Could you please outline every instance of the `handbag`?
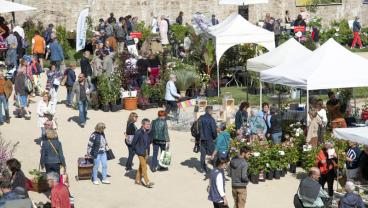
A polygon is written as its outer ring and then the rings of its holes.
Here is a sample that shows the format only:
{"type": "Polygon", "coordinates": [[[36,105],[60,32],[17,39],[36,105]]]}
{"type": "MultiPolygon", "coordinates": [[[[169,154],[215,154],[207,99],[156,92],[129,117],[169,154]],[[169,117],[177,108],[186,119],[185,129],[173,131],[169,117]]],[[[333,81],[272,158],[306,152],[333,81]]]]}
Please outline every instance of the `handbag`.
{"type": "Polygon", "coordinates": [[[107,160],[111,160],[115,159],[115,156],[112,150],[107,146],[108,148],[106,151],[107,160]]]}
{"type": "Polygon", "coordinates": [[[294,196],[293,203],[295,208],[304,208],[304,207],[301,200],[300,199],[298,195],[298,193],[300,189],[300,184],[297,191],[297,192],[294,196]]]}
{"type": "Polygon", "coordinates": [[[134,137],[134,135],[126,135],[126,143],[129,145],[131,145],[133,141],[134,137]]]}

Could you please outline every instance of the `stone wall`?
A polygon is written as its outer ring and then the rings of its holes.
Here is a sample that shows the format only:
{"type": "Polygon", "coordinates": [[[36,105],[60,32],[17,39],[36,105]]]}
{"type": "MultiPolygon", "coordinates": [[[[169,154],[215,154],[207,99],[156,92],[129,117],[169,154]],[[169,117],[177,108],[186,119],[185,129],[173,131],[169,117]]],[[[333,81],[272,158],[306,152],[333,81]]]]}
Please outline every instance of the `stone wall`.
{"type": "Polygon", "coordinates": [[[28,16],[36,20],[41,20],[45,25],[51,23],[61,24],[66,26],[68,30],[75,30],[78,17],[80,11],[90,5],[90,14],[94,21],[94,24],[97,24],[99,18],[108,18],[110,11],[114,13],[116,18],[128,15],[136,16],[147,23],[151,21],[152,15],[159,16],[163,14],[168,15],[174,22],[180,10],[184,12],[184,22],[190,23],[191,17],[195,12],[201,12],[208,15],[215,14],[222,20],[231,14],[237,12],[237,6],[227,5],[225,6],[217,4],[218,0],[14,0],[18,2],[39,8],[35,11],[29,12],[20,12],[16,13],[17,22],[22,23],[28,16]]]}
{"type": "MultiPolygon", "coordinates": [[[[114,13],[116,17],[125,16],[129,14],[135,16],[149,24],[152,15],[159,16],[163,14],[168,15],[174,22],[180,10],[184,12],[184,22],[190,23],[190,19],[193,13],[197,12],[201,12],[209,15],[216,14],[221,21],[232,13],[237,13],[237,6],[227,5],[218,5],[218,0],[14,0],[17,2],[33,6],[39,9],[35,11],[27,12],[16,12],[17,22],[22,23],[28,16],[36,20],[40,20],[46,25],[50,23],[65,25],[68,30],[75,30],[77,19],[80,11],[90,5],[92,17],[96,25],[99,18],[107,18],[110,12],[114,13]]],[[[320,6],[315,14],[310,15],[321,17],[325,25],[335,19],[352,19],[359,14],[363,25],[368,25],[368,4],[362,4],[362,0],[343,0],[342,5],[320,6]]],[[[295,0],[269,0],[269,4],[249,5],[249,16],[251,22],[256,22],[263,19],[266,13],[270,13],[274,17],[283,19],[285,10],[289,10],[294,19],[301,8],[295,6],[295,0]]]]}
{"type": "MultiPolygon", "coordinates": [[[[368,26],[368,4],[362,4],[363,0],[343,0],[341,5],[336,5],[318,6],[316,13],[311,13],[311,17],[322,17],[322,24],[327,25],[333,20],[345,19],[352,20],[356,16],[360,16],[362,24],[368,26]]],[[[295,0],[269,0],[269,4],[265,4],[253,5],[249,6],[250,21],[255,22],[259,21],[264,19],[266,13],[270,13],[272,17],[278,18],[282,18],[284,21],[284,14],[286,10],[289,10],[292,18],[295,19],[297,15],[300,11],[300,7],[296,7],[295,0]]]]}

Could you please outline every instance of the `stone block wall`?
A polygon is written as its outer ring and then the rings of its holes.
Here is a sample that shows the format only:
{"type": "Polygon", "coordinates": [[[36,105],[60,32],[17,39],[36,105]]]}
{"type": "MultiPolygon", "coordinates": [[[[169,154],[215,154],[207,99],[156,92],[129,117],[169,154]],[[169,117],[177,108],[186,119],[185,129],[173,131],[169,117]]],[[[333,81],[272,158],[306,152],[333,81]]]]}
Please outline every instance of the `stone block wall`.
{"type": "Polygon", "coordinates": [[[237,6],[229,5],[218,5],[218,0],[15,0],[15,2],[26,4],[38,8],[36,11],[26,12],[17,12],[16,15],[17,22],[22,23],[28,16],[36,20],[40,20],[46,25],[50,23],[54,23],[64,25],[69,30],[75,30],[79,13],[83,9],[90,5],[90,14],[93,20],[94,24],[97,24],[99,18],[108,18],[110,11],[114,13],[117,19],[121,16],[131,15],[135,16],[149,24],[153,15],[157,16],[168,15],[173,22],[178,15],[179,11],[184,11],[184,22],[190,23],[192,16],[195,12],[201,12],[209,16],[212,14],[216,14],[219,19],[223,19],[233,13],[237,13],[237,6]]]}
{"type": "MultiPolygon", "coordinates": [[[[237,13],[237,6],[229,5],[218,5],[218,0],[15,0],[15,2],[26,4],[38,8],[36,11],[24,12],[16,12],[17,22],[22,23],[28,16],[36,20],[40,20],[46,25],[50,23],[65,25],[68,30],[75,30],[78,16],[80,11],[90,5],[90,14],[96,25],[99,18],[108,18],[110,12],[114,13],[116,18],[123,16],[130,15],[135,16],[149,24],[153,15],[157,16],[168,15],[173,22],[180,11],[184,11],[184,22],[190,22],[193,13],[197,12],[201,12],[208,15],[216,14],[219,19],[222,20],[231,14],[237,13]]],[[[323,24],[326,25],[335,19],[352,19],[358,15],[361,17],[362,24],[368,26],[368,4],[362,4],[362,0],[343,0],[342,5],[320,6],[315,14],[310,15],[322,17],[323,24]]],[[[284,14],[285,10],[289,10],[293,19],[299,14],[300,7],[295,6],[295,0],[269,0],[269,4],[249,5],[249,15],[250,21],[254,23],[263,19],[266,13],[270,13],[273,17],[284,19],[284,14]]]]}

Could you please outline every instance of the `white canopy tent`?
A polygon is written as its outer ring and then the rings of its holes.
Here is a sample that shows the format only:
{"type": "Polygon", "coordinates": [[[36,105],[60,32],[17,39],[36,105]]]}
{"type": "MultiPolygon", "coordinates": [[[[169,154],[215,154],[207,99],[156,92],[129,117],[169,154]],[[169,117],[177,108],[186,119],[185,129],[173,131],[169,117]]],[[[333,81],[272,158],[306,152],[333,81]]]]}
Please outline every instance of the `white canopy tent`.
{"type": "Polygon", "coordinates": [[[222,5],[244,5],[257,4],[268,3],[268,0],[220,0],[219,4],[222,5]]]}
{"type": "MultiPolygon", "coordinates": [[[[251,71],[260,72],[280,65],[280,64],[292,62],[296,60],[311,54],[312,52],[297,41],[293,37],[272,51],[251,59],[247,60],[247,70],[251,71]]],[[[260,85],[260,107],[262,102],[262,82],[260,85]]]]}
{"type": "Polygon", "coordinates": [[[0,13],[5,13],[12,12],[23,11],[36,10],[36,8],[29,6],[28,6],[21,4],[8,1],[4,0],[0,0],[0,13]]]}
{"type": "Polygon", "coordinates": [[[251,71],[260,72],[280,65],[280,64],[292,62],[296,60],[311,54],[312,52],[297,41],[293,37],[278,47],[271,51],[254,58],[247,60],[247,70],[251,71]]]}
{"type": "Polygon", "coordinates": [[[342,140],[346,140],[356,142],[360,144],[363,144],[368,145],[368,127],[358,127],[354,128],[337,128],[333,130],[333,133],[336,138],[342,140]]]}
{"type": "Polygon", "coordinates": [[[218,82],[218,95],[219,93],[219,64],[221,56],[231,47],[240,44],[249,43],[253,43],[261,45],[268,49],[270,51],[275,48],[274,39],[274,33],[261,28],[257,26],[252,24],[243,18],[241,15],[236,14],[230,16],[225,20],[219,24],[209,28],[209,33],[215,37],[216,55],[217,68],[218,82]]]}
{"type": "Polygon", "coordinates": [[[367,78],[368,76],[368,60],[351,52],[332,39],[329,39],[326,43],[312,53],[300,59],[298,59],[292,62],[286,63],[265,71],[261,72],[261,80],[265,82],[280,84],[310,90],[337,88],[360,87],[368,86],[367,78]]]}
{"type": "Polygon", "coordinates": [[[359,87],[368,86],[367,78],[368,76],[368,60],[351,52],[339,44],[334,39],[329,39],[326,43],[312,53],[300,59],[295,60],[295,61],[283,64],[265,71],[261,72],[261,81],[271,83],[285,85],[293,87],[300,88],[307,90],[307,100],[309,100],[309,95],[308,91],[311,90],[337,88],[359,87]]]}

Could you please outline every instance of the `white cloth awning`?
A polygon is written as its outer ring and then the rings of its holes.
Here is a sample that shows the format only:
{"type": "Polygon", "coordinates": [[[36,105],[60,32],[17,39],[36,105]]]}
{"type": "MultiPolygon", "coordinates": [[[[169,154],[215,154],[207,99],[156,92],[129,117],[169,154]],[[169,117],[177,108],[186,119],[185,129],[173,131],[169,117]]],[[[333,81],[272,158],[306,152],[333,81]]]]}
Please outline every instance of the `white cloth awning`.
{"type": "Polygon", "coordinates": [[[29,6],[17,3],[11,2],[10,1],[0,0],[0,13],[5,13],[12,12],[23,11],[36,10],[36,8],[29,6]]]}
{"type": "Polygon", "coordinates": [[[337,128],[333,130],[333,133],[334,135],[337,139],[351,141],[356,142],[360,144],[363,144],[368,145],[368,127],[358,127],[354,128],[337,128]]]}
{"type": "Polygon", "coordinates": [[[304,57],[291,62],[280,65],[265,71],[261,72],[261,81],[271,83],[285,85],[310,90],[340,88],[361,87],[368,86],[367,77],[368,79],[368,60],[349,51],[331,38],[327,42],[310,54],[304,57]]]}
{"type": "Polygon", "coordinates": [[[278,47],[271,51],[254,58],[247,60],[247,70],[258,72],[266,70],[277,66],[284,63],[292,62],[296,60],[306,56],[312,53],[312,52],[297,41],[293,38],[292,38],[282,44],[278,47]]]}
{"type": "Polygon", "coordinates": [[[221,5],[244,5],[259,4],[268,3],[268,0],[220,0],[219,3],[221,5]]]}
{"type": "Polygon", "coordinates": [[[241,15],[236,14],[230,16],[225,20],[219,24],[209,28],[209,33],[216,38],[215,44],[216,46],[216,60],[218,64],[221,57],[227,50],[233,46],[240,44],[249,43],[253,43],[262,45],[270,51],[275,48],[274,39],[274,33],[266,30],[257,26],[252,24],[243,18],[241,15]]]}

